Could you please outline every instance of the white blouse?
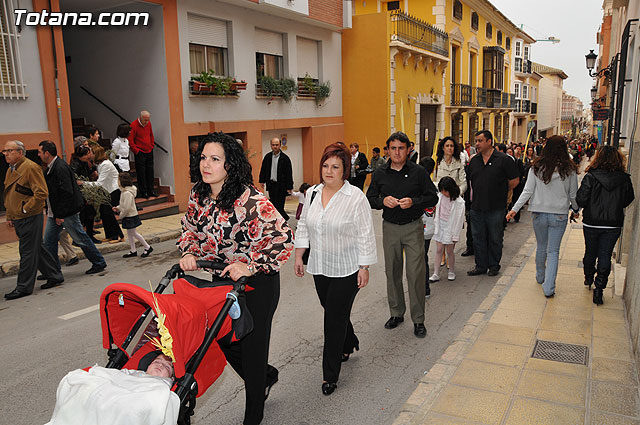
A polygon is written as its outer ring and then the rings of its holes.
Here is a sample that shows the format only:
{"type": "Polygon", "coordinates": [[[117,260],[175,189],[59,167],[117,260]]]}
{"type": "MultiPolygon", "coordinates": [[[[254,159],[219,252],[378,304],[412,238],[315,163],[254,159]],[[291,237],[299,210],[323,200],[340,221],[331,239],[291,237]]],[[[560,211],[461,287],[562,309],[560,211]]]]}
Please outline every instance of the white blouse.
{"type": "Polygon", "coordinates": [[[348,276],[358,271],[358,266],[375,264],[377,260],[376,242],[372,219],[371,207],[364,193],[345,181],[342,187],[329,201],[325,209],[322,203],[322,184],[307,190],[304,206],[295,236],[295,248],[311,248],[307,268],[307,272],[314,275],[323,275],[329,277],[343,277],[348,276]],[[309,205],[313,191],[317,191],[313,204],[309,205]]]}
{"type": "Polygon", "coordinates": [[[84,182],[84,184],[99,185],[101,186],[109,193],[119,189],[118,182],[119,175],[117,170],[112,162],[108,160],[104,160],[97,166],[98,176],[97,181],[93,182],[84,182]]]}
{"type": "Polygon", "coordinates": [[[130,149],[128,140],[126,138],[122,138],[118,137],[113,141],[112,146],[112,150],[115,157],[113,161],[121,170],[126,172],[130,171],[129,154],[130,149]]]}

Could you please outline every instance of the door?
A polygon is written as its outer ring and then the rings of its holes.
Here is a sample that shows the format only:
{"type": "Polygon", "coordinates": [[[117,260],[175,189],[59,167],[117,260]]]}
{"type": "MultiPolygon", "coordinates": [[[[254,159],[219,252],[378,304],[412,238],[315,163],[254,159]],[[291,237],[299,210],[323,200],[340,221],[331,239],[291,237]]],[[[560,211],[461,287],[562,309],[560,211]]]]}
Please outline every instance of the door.
{"type": "Polygon", "coordinates": [[[420,158],[427,156],[432,156],[433,148],[436,137],[436,120],[437,106],[433,105],[420,105],[420,158]]]}

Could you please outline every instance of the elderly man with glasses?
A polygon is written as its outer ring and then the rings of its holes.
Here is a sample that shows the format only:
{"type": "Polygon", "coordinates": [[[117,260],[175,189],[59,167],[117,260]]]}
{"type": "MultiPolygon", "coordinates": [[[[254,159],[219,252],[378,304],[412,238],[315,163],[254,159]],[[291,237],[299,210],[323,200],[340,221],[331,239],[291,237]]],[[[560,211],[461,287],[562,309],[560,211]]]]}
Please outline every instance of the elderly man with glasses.
{"type": "Polygon", "coordinates": [[[33,291],[37,270],[41,271],[49,279],[40,288],[47,289],[60,285],[64,279],[57,262],[51,253],[43,247],[43,212],[48,194],[48,190],[42,169],[37,164],[25,157],[26,150],[22,142],[16,141],[7,141],[2,152],[9,166],[4,181],[4,202],[8,224],[14,228],[19,240],[19,247],[20,261],[16,288],[11,292],[4,295],[8,301],[30,295],[33,291]]]}

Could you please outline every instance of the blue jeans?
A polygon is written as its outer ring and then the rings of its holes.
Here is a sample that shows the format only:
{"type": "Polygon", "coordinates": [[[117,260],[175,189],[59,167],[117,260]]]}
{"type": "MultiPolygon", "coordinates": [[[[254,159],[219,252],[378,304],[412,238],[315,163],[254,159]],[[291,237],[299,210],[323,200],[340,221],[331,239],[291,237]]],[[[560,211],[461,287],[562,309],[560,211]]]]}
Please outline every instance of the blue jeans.
{"type": "Polygon", "coordinates": [[[533,212],[533,227],[536,237],[537,242],[536,259],[536,281],[542,285],[544,294],[548,296],[554,294],[555,290],[560,246],[563,235],[566,229],[568,218],[568,214],[558,214],[533,212]]]}
{"type": "Polygon", "coordinates": [[[621,228],[606,229],[594,228],[583,226],[583,231],[585,243],[585,252],[583,260],[583,264],[585,276],[593,278],[597,270],[597,276],[595,282],[596,288],[605,289],[611,269],[611,259],[613,250],[618,239],[621,233],[621,228]],[[596,269],[596,257],[598,261],[596,269]]]}
{"type": "Polygon", "coordinates": [[[54,257],[60,270],[60,265],[58,255],[58,246],[59,236],[62,229],[64,227],[72,239],[82,250],[89,261],[96,267],[102,268],[106,267],[106,261],[84,230],[81,225],[78,212],[76,214],[66,217],[61,225],[56,224],[55,218],[51,217],[47,217],[47,222],[44,237],[44,246],[54,257]]]}
{"type": "Polygon", "coordinates": [[[476,268],[483,270],[492,269],[499,270],[502,253],[503,243],[504,228],[503,224],[505,213],[504,209],[489,211],[472,210],[470,213],[472,234],[476,268]]]}

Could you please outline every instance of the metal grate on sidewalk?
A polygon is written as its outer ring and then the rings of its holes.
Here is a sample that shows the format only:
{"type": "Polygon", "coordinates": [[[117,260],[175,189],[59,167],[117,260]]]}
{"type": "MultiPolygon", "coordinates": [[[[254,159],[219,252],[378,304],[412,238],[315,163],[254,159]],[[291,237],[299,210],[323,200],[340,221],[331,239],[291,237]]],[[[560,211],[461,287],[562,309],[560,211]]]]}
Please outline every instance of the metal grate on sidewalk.
{"type": "Polygon", "coordinates": [[[586,346],[563,343],[541,340],[536,340],[536,342],[531,357],[541,359],[567,363],[587,365],[588,353],[588,347],[586,346]]]}

